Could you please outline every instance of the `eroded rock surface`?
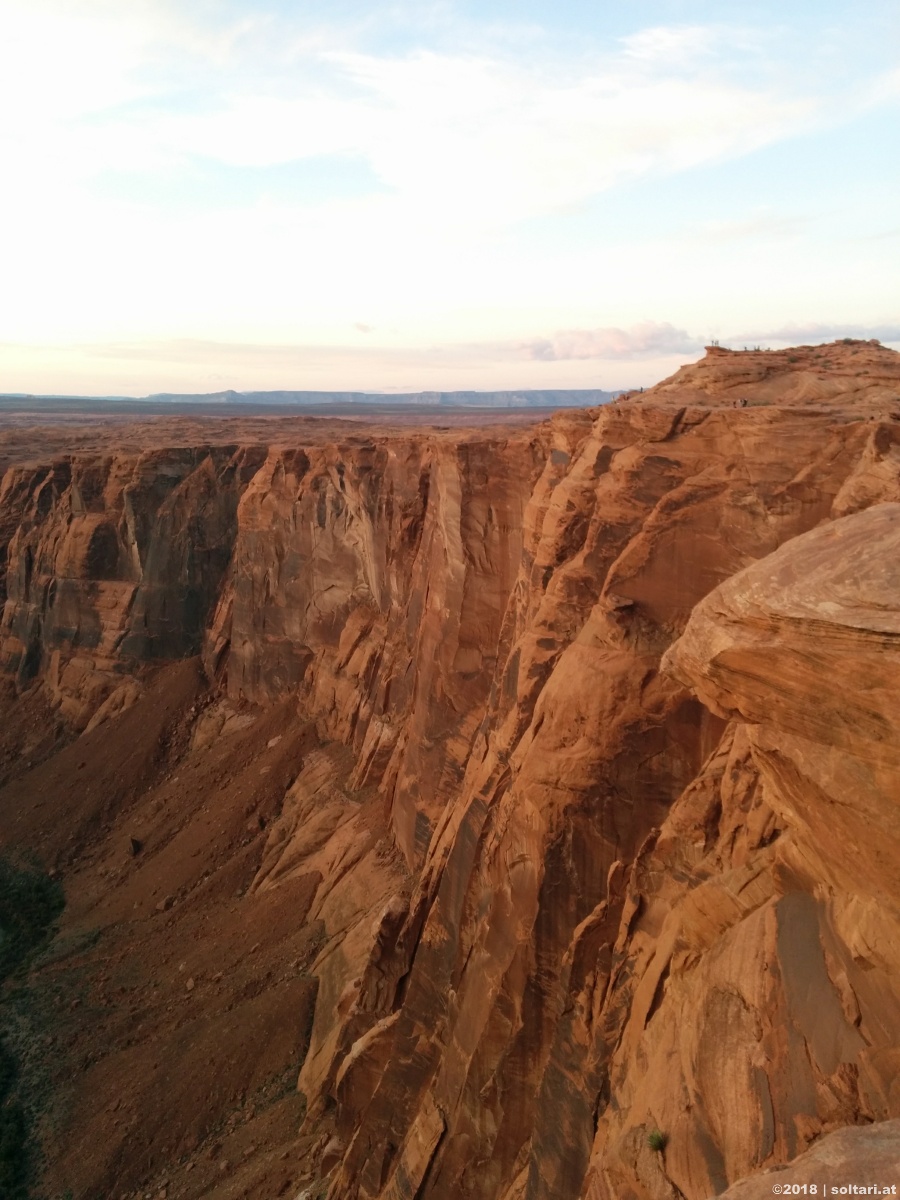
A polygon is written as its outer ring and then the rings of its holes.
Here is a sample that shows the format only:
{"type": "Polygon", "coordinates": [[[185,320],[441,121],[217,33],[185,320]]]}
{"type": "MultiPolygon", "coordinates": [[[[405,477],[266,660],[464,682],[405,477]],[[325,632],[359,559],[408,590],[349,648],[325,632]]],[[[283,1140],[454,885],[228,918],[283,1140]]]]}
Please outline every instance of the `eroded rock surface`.
{"type": "Polygon", "coordinates": [[[0,630],[0,667],[22,687],[40,675],[59,704],[63,715],[78,728],[128,706],[136,695],[137,681],[121,677],[131,664],[196,655],[234,546],[236,502],[263,458],[259,448],[234,446],[146,452],[136,456],[64,457],[45,467],[9,467],[0,486],[0,509],[11,535],[6,545],[5,602],[0,630]]]}
{"type": "MultiPolygon", "coordinates": [[[[34,848],[67,876],[71,923],[107,930],[82,967],[97,978],[127,971],[129,941],[165,957],[166,985],[123,1026],[114,1000],[97,1028],[71,1035],[90,1060],[98,1116],[66,1126],[51,1151],[53,1186],[125,1195],[169,1177],[180,1196],[263,1197],[305,1189],[338,1200],[708,1198],[748,1174],[787,1162],[833,1128],[900,1116],[897,1076],[897,727],[898,355],[863,342],[770,355],[717,352],[639,397],[517,428],[314,434],[249,443],[196,439],[196,449],[74,455],[48,466],[10,465],[1,483],[8,570],[0,648],[23,714],[48,705],[77,741],[29,770],[21,756],[0,799],[4,842],[34,848]],[[178,1135],[178,1105],[129,1158],[128,1138],[159,1096],[126,1065],[154,1043],[157,1060],[176,1062],[203,1001],[238,1045],[209,1116],[192,1115],[191,1145],[178,1135]],[[298,1073],[305,1108],[258,1111],[271,1078],[252,1071],[256,1014],[292,1026],[265,1069],[298,1073]],[[230,928],[259,931],[244,960],[194,947],[204,926],[217,946],[230,928]],[[204,673],[159,676],[157,663],[200,653],[204,673]],[[110,1115],[126,1077],[128,1121],[110,1115]],[[121,854],[132,836],[143,848],[130,863],[121,854]],[[286,1013],[316,1005],[298,1029],[286,1013]],[[250,1026],[223,1015],[239,1004],[250,1026]]],[[[10,746],[52,752],[21,720],[10,725],[10,746]]],[[[213,1033],[189,1070],[216,1072],[213,1033]]]]}
{"type": "Polygon", "coordinates": [[[773,1187],[777,1185],[783,1191],[795,1184],[800,1188],[816,1184],[819,1195],[824,1195],[824,1187],[829,1187],[828,1195],[893,1194],[893,1189],[900,1190],[896,1177],[900,1159],[900,1121],[892,1120],[865,1127],[843,1129],[828,1135],[784,1170],[737,1183],[724,1194],[720,1200],[761,1200],[773,1196],[773,1187]]]}
{"type": "Polygon", "coordinates": [[[900,769],[896,754],[900,668],[900,604],[896,573],[900,505],[888,503],[813,529],[731,578],[697,605],[684,633],[662,662],[729,724],[722,742],[634,864],[619,946],[623,952],[598,1021],[586,1026],[585,1042],[597,1058],[609,1062],[610,1103],[599,1122],[585,1196],[621,1195],[710,1194],[751,1171],[787,1162],[829,1129],[898,1115],[896,1031],[886,1014],[897,1011],[900,921],[896,890],[900,769]],[[646,1137],[656,1128],[669,1136],[664,1156],[651,1152],[646,1137]]]}

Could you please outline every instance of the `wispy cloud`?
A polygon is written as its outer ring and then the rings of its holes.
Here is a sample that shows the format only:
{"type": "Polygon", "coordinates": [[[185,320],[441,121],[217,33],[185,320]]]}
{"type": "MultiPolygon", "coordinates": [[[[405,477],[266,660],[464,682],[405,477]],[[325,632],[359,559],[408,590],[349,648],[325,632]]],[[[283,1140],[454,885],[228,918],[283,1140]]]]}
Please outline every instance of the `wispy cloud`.
{"type": "Polygon", "coordinates": [[[668,72],[677,67],[696,66],[698,60],[709,57],[715,50],[723,31],[712,26],[695,25],[691,26],[656,26],[644,29],[622,38],[621,43],[625,57],[641,64],[663,65],[668,72]]]}
{"type": "Polygon", "coordinates": [[[726,340],[736,343],[761,344],[775,342],[792,345],[817,344],[847,337],[862,339],[876,339],[882,342],[900,342],[900,322],[886,322],[864,325],[851,323],[847,324],[810,323],[805,325],[790,324],[758,332],[737,335],[726,340]]]}
{"type": "Polygon", "coordinates": [[[477,53],[422,48],[401,54],[363,52],[347,44],[346,30],[301,31],[284,18],[243,18],[209,30],[148,2],[121,10],[95,5],[13,1],[2,55],[5,131],[0,140],[8,166],[29,190],[53,182],[62,199],[72,184],[86,185],[108,167],[150,172],[203,158],[252,169],[324,155],[344,154],[363,158],[393,194],[404,219],[451,227],[503,223],[557,210],[641,174],[674,171],[759,148],[804,126],[818,109],[816,97],[773,88],[767,79],[743,81],[741,55],[723,31],[713,27],[649,29],[573,63],[518,61],[490,51],[477,53]]]}
{"type": "Polygon", "coordinates": [[[521,347],[527,357],[548,361],[557,361],[571,359],[597,359],[618,360],[643,359],[696,352],[704,346],[703,339],[693,336],[669,323],[644,322],[627,329],[613,327],[588,330],[561,331],[548,338],[536,338],[523,343],[521,347]]]}
{"type": "Polygon", "coordinates": [[[493,254],[497,241],[530,220],[564,213],[625,181],[655,177],[748,152],[805,126],[817,110],[818,99],[745,75],[740,51],[720,28],[656,29],[596,45],[569,59],[505,53],[496,38],[475,49],[445,46],[373,50],[355,26],[314,25],[289,15],[244,15],[204,25],[197,12],[143,0],[122,7],[98,0],[8,0],[0,62],[0,161],[14,186],[0,191],[0,225],[21,231],[5,255],[5,278],[16,283],[16,303],[0,314],[13,337],[32,338],[50,326],[69,338],[90,324],[103,335],[117,331],[222,333],[226,316],[243,337],[301,320],[312,337],[353,324],[347,298],[377,314],[379,329],[390,325],[420,287],[426,264],[433,263],[433,302],[453,289],[457,311],[467,302],[462,257],[493,254]],[[309,186],[289,186],[277,168],[302,162],[311,174],[309,186]],[[355,164],[352,189],[331,189],[341,161],[355,164]],[[184,201],[199,178],[203,203],[184,201]],[[192,288],[172,288],[172,278],[190,275],[192,288]],[[256,188],[235,177],[239,172],[260,182],[256,188]]]}
{"type": "Polygon", "coordinates": [[[885,230],[880,232],[867,235],[863,240],[868,241],[877,241],[892,240],[900,238],[900,226],[885,230]]]}
{"type": "MultiPolygon", "coordinates": [[[[521,342],[506,340],[384,345],[359,337],[332,344],[232,341],[187,338],[101,342],[70,345],[0,343],[0,390],[57,393],[140,395],[169,391],[299,389],[368,391],[587,387],[618,388],[649,385],[672,371],[674,356],[689,361],[699,356],[703,340],[666,323],[646,323],[626,329],[610,328],[561,332],[550,338],[521,342]]],[[[876,337],[885,342],[900,342],[900,325],[860,326],[795,326],[723,339],[725,345],[818,342],[845,336],[876,337]]]]}
{"type": "MultiPolygon", "coordinates": [[[[0,230],[4,231],[0,324],[11,341],[64,345],[180,338],[264,348],[243,353],[247,370],[265,371],[269,345],[319,345],[314,362],[339,372],[349,344],[372,351],[366,363],[397,373],[420,352],[459,371],[497,366],[570,381],[588,379],[604,359],[643,373],[655,356],[691,355],[701,343],[683,327],[710,331],[829,316],[825,298],[840,278],[843,311],[855,319],[893,311],[890,243],[863,245],[867,233],[893,229],[888,170],[877,187],[839,191],[842,176],[828,159],[815,181],[771,175],[775,154],[740,166],[742,157],[810,131],[833,129],[850,113],[894,105],[899,77],[871,47],[864,18],[852,17],[864,50],[848,56],[838,31],[830,59],[802,28],[788,35],[757,15],[757,26],[659,23],[668,5],[620,7],[613,23],[598,5],[588,21],[575,5],[509,27],[510,6],[497,0],[469,19],[449,0],[254,5],[251,0],[181,6],[170,0],[4,0],[0,49],[0,230]],[[698,179],[675,180],[697,168],[716,169],[721,191],[698,179]],[[673,324],[637,321],[647,312],[671,315],[673,324]],[[832,239],[820,250],[803,230],[832,239]],[[783,195],[786,212],[766,207],[783,195]],[[428,347],[452,346],[445,359],[428,347]]],[[[284,352],[284,371],[314,369],[308,353],[284,352]]],[[[133,362],[152,371],[154,355],[133,362]]],[[[202,354],[190,369],[207,370],[202,354]]]]}
{"type": "Polygon", "coordinates": [[[400,58],[338,51],[322,57],[333,67],[332,93],[266,101],[264,134],[255,133],[262,115],[258,99],[244,98],[204,121],[196,137],[235,159],[258,161],[269,154],[308,154],[323,141],[362,156],[419,223],[429,216],[445,228],[502,224],[559,210],[640,175],[677,171],[732,155],[742,155],[801,129],[816,112],[816,99],[743,83],[719,68],[688,77],[662,54],[635,55],[632,46],[571,67],[564,75],[491,57],[419,51],[400,58]]]}
{"type": "Polygon", "coordinates": [[[369,344],[368,338],[334,345],[228,342],[194,339],[69,345],[21,345],[0,342],[0,390],[16,392],[139,395],[169,391],[297,389],[334,390],[354,389],[370,391],[571,387],[603,387],[614,389],[651,380],[622,372],[600,381],[595,364],[562,363],[548,380],[546,364],[525,358],[513,343],[458,343],[388,347],[369,344]]]}
{"type": "Polygon", "coordinates": [[[794,237],[808,230],[811,224],[811,217],[768,210],[752,213],[746,216],[707,222],[697,227],[697,236],[708,241],[723,242],[781,239],[794,237]]]}

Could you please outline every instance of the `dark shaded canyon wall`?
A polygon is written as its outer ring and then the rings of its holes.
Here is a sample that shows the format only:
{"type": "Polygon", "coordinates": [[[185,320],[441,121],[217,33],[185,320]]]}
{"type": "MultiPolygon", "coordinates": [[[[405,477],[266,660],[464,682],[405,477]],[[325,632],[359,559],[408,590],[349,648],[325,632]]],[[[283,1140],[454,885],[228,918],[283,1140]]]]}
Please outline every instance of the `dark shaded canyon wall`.
{"type": "Polygon", "coordinates": [[[133,684],[123,678],[136,664],[196,655],[233,550],[238,498],[265,456],[259,448],[234,446],[147,452],[139,456],[67,457],[43,468],[10,467],[4,475],[0,495],[7,566],[4,578],[5,602],[0,630],[0,666],[23,687],[39,676],[49,685],[66,715],[77,727],[87,724],[114,693],[122,704],[133,694],[133,684]]]}
{"type": "Polygon", "coordinates": [[[315,1025],[300,1083],[309,1100],[308,1122],[337,1121],[331,1200],[657,1196],[703,1197],[777,1156],[797,1152],[827,1124],[895,1114],[898,1101],[886,1083],[857,1084],[864,1041],[873,1080],[888,1078],[888,1034],[877,1027],[894,997],[880,965],[864,1023],[834,1020],[836,1043],[798,1075],[811,1035],[796,1007],[810,976],[799,951],[820,930],[808,970],[831,980],[842,1012],[852,1012],[857,979],[847,905],[829,908],[830,857],[839,850],[806,837],[785,795],[813,795],[778,758],[778,723],[769,749],[686,669],[659,667],[698,603],[722,582],[820,523],[894,496],[897,437],[891,425],[771,407],[738,410],[624,403],[598,413],[562,414],[534,430],[499,438],[412,436],[285,449],[218,447],[10,469],[2,480],[9,563],[0,655],[22,685],[40,678],[78,725],[129,702],[143,663],[197,652],[231,703],[267,703],[295,693],[300,715],[314,718],[330,757],[306,762],[272,828],[255,886],[260,891],[301,877],[331,844],[341,883],[325,921],[315,1025]],[[322,791],[329,778],[376,801],[387,816],[402,865],[353,857],[351,825],[322,791]],[[647,1148],[646,1132],[657,1125],[671,1134],[664,1157],[647,1148]],[[335,819],[313,844],[310,824],[326,807],[335,819]],[[780,856],[790,826],[794,856],[780,856]]]}

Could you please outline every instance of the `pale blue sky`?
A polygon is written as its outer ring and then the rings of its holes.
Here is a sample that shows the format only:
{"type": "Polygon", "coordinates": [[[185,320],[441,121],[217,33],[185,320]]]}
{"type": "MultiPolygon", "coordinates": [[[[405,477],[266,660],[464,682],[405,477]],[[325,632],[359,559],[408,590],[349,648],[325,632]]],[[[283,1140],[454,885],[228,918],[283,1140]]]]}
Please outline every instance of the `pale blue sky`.
{"type": "Polygon", "coordinates": [[[0,390],[145,393],[164,389],[618,387],[652,383],[699,353],[704,342],[782,344],[858,333],[900,346],[900,120],[900,19],[895,1],[716,4],[677,0],[615,5],[598,0],[457,2],[162,3],[155,0],[1,0],[0,16],[0,390]]]}

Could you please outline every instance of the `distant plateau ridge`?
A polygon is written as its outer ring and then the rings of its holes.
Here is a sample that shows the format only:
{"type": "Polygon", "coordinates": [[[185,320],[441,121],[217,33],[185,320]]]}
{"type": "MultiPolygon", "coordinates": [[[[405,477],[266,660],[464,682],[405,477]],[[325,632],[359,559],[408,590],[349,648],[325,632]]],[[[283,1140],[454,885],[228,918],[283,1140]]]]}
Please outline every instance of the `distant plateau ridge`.
{"type": "Polygon", "coordinates": [[[334,405],[429,406],[493,408],[544,407],[587,407],[602,404],[616,397],[621,392],[596,389],[528,389],[493,391],[425,391],[394,393],[346,391],[281,390],[240,392],[229,389],[210,393],[157,393],[142,397],[114,396],[42,396],[20,393],[0,393],[0,405],[8,407],[10,402],[27,401],[58,405],[82,404],[86,401],[101,403],[108,402],[276,407],[334,405]]]}

